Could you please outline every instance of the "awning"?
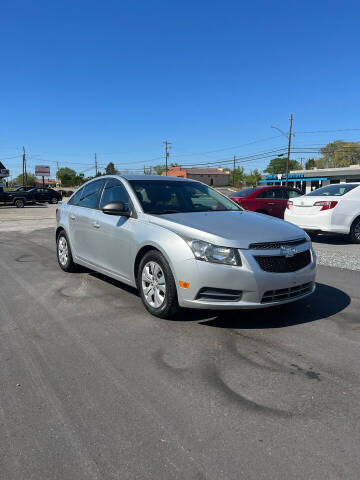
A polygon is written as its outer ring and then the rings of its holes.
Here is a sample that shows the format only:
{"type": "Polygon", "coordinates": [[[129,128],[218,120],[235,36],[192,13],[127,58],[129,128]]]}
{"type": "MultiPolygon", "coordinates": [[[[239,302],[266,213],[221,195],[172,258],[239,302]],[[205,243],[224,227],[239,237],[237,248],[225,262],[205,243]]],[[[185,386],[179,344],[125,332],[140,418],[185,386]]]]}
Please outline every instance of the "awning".
{"type": "MultiPolygon", "coordinates": [[[[311,181],[321,181],[328,180],[328,178],[326,177],[317,177],[311,178],[304,177],[300,178],[288,178],[288,181],[291,182],[299,182],[306,181],[304,182],[311,181]]],[[[279,180],[280,179],[272,180],[271,179],[265,180],[260,180],[259,183],[279,183],[286,182],[286,179],[284,178],[279,180]]]]}

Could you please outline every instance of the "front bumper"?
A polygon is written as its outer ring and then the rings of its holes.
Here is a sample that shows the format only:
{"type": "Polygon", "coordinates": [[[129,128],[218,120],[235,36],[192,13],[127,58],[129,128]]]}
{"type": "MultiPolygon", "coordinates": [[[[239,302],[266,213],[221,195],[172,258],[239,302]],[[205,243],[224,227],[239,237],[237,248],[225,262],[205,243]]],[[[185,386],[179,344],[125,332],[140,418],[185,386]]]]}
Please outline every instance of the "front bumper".
{"type": "Polygon", "coordinates": [[[311,249],[311,263],[304,268],[290,273],[277,273],[267,272],[261,269],[254,256],[262,254],[269,255],[280,255],[279,250],[265,251],[239,250],[242,260],[242,266],[232,266],[199,261],[193,258],[174,265],[175,277],[177,283],[178,299],[180,306],[189,308],[210,309],[257,309],[292,302],[305,297],[313,293],[315,289],[316,265],[316,257],[311,247],[311,242],[302,245],[302,250],[311,249]],[[199,293],[203,289],[222,289],[240,292],[239,298],[233,301],[199,298],[199,293]],[[185,289],[179,286],[180,281],[190,283],[189,288],[185,289]],[[281,295],[276,292],[290,291],[288,295],[281,295]],[[274,301],[268,299],[269,292],[275,292],[272,296],[274,301]],[[307,285],[306,290],[301,287],[307,285]]]}

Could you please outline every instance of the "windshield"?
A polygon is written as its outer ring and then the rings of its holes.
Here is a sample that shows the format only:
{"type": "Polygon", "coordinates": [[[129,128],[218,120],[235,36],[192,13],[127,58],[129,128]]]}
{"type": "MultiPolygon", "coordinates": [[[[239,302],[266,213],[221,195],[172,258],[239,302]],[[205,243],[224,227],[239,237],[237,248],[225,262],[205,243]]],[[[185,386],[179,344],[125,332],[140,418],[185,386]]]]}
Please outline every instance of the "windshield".
{"type": "Polygon", "coordinates": [[[238,191],[233,194],[232,193],[232,197],[241,197],[239,198],[245,197],[249,195],[255,191],[258,187],[249,187],[251,188],[246,188],[238,191]]]}
{"type": "Polygon", "coordinates": [[[309,193],[305,196],[341,196],[347,193],[353,189],[359,186],[358,184],[332,184],[334,185],[330,185],[320,188],[309,193]]]}
{"type": "Polygon", "coordinates": [[[231,211],[243,210],[231,201],[214,190],[205,185],[198,182],[173,181],[159,180],[131,180],[130,183],[135,191],[145,213],[154,214],[182,213],[186,212],[231,211]]]}

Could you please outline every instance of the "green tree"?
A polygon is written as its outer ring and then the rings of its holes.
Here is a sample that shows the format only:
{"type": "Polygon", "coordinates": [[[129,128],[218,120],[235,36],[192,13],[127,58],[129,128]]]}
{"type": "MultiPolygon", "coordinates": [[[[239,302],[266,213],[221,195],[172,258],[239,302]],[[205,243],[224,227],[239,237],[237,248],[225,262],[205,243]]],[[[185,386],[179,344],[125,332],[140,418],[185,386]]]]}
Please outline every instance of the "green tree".
{"type": "Polygon", "coordinates": [[[244,181],[245,173],[244,168],[239,166],[232,170],[231,177],[232,184],[235,186],[237,186],[241,185],[244,181]]]}
{"type": "Polygon", "coordinates": [[[247,185],[255,186],[258,184],[262,177],[261,173],[256,169],[252,170],[254,171],[250,171],[247,175],[246,173],[244,178],[247,185]]]}
{"type": "MultiPolygon", "coordinates": [[[[162,175],[162,174],[166,169],[166,165],[164,164],[159,164],[151,167],[154,172],[158,175],[162,175]]],[[[172,163],[167,167],[172,167],[179,166],[177,163],[172,163]]]]}
{"type": "Polygon", "coordinates": [[[105,171],[106,175],[116,175],[118,172],[113,162],[109,162],[105,169],[105,171]]]}
{"type": "MultiPolygon", "coordinates": [[[[286,173],[286,164],[287,158],[285,157],[277,157],[273,159],[272,159],[265,170],[265,172],[266,172],[270,174],[281,174],[286,173]]],[[[296,160],[290,160],[289,165],[289,170],[301,170],[302,168],[301,164],[296,160]]]]}
{"type": "Polygon", "coordinates": [[[165,164],[161,165],[163,164],[159,164],[152,167],[152,168],[154,172],[158,175],[163,175],[161,174],[165,171],[166,167],[165,164]]]}
{"type": "Polygon", "coordinates": [[[67,186],[71,186],[75,185],[76,171],[68,167],[61,167],[56,173],[56,178],[60,180],[62,185],[62,186],[66,187],[67,186]]]}
{"type": "MultiPolygon", "coordinates": [[[[34,174],[29,173],[28,172],[26,176],[27,182],[27,186],[34,186],[36,182],[36,178],[34,174]]],[[[25,185],[24,179],[22,174],[19,174],[14,180],[15,183],[21,185],[25,185]]]]}
{"type": "Polygon", "coordinates": [[[305,164],[305,166],[306,170],[310,170],[316,167],[316,163],[315,159],[311,158],[310,159],[309,158],[305,164]]]}
{"type": "Polygon", "coordinates": [[[346,142],[341,140],[337,140],[328,144],[324,147],[320,149],[322,157],[317,160],[317,164],[318,168],[324,168],[347,167],[351,165],[360,163],[360,142],[346,142]]]}

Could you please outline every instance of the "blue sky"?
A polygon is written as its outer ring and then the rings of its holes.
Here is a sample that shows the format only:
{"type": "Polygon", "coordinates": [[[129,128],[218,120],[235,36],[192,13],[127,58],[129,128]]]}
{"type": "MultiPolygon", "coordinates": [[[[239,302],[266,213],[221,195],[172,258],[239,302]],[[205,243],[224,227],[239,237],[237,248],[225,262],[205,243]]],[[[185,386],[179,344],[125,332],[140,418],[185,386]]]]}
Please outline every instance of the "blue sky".
{"type": "MultiPolygon", "coordinates": [[[[294,113],[294,132],[360,128],[359,63],[359,3],[355,1],[261,0],[248,2],[238,1],[96,1],[87,0],[37,1],[3,0],[0,5],[1,25],[1,59],[0,158],[15,176],[20,170],[22,145],[26,147],[30,169],[36,164],[50,164],[54,174],[56,162],[92,174],[93,152],[97,152],[100,166],[112,161],[122,169],[161,163],[162,143],[166,139],[173,143],[170,160],[183,164],[227,161],[235,154],[241,157],[258,152],[265,152],[285,146],[286,138],[280,136],[269,126],[274,125],[287,130],[289,113],[294,113]]],[[[294,146],[319,145],[335,139],[360,140],[360,130],[295,135],[294,146]]],[[[262,158],[245,164],[247,169],[266,166],[268,159],[262,158]]]]}

